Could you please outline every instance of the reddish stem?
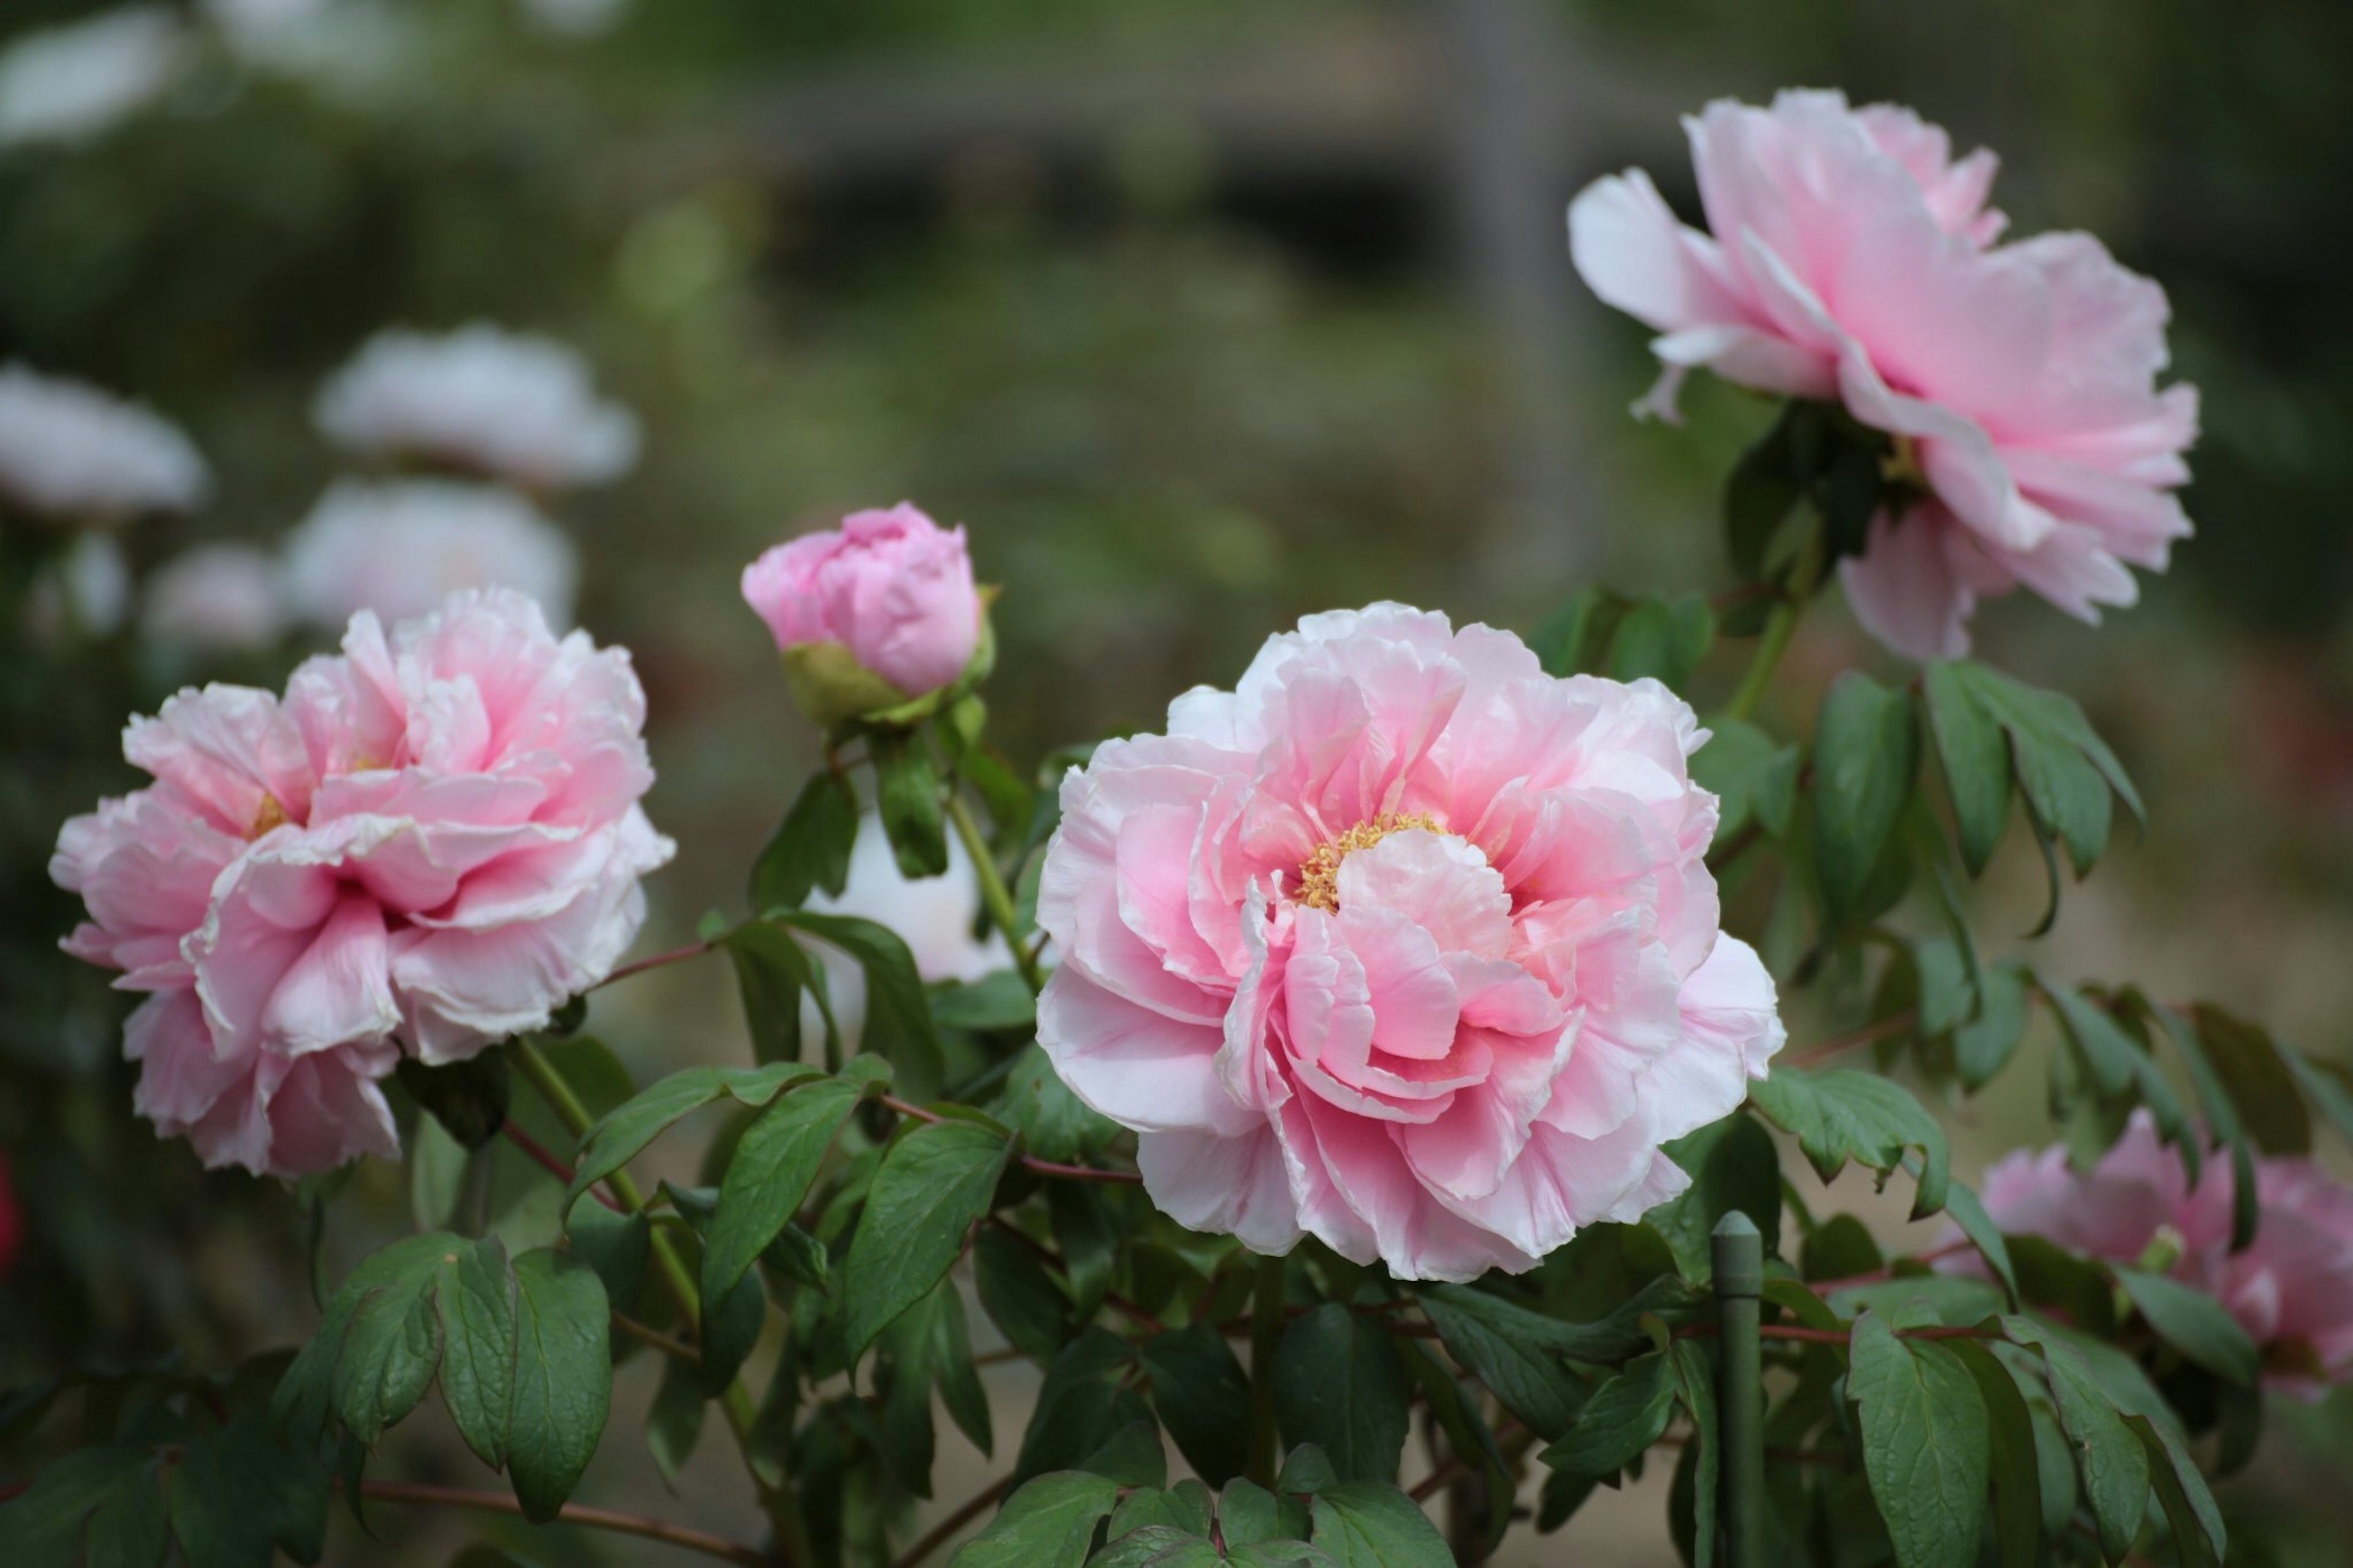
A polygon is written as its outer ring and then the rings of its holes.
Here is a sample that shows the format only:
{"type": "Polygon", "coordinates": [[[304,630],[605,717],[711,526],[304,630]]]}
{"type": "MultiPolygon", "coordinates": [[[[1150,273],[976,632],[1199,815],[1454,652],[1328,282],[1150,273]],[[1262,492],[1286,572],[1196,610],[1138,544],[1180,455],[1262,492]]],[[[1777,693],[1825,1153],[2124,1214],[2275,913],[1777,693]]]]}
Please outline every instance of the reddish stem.
{"type": "MultiPolygon", "coordinates": [[[[551,1174],[569,1186],[576,1175],[574,1167],[533,1139],[511,1118],[504,1121],[502,1129],[511,1142],[551,1174]]],[[[599,1186],[591,1186],[590,1192],[604,1205],[617,1213],[625,1212],[621,1205],[599,1186]]]]}
{"type": "MultiPolygon", "coordinates": [[[[1141,1184],[1140,1173],[1103,1169],[1049,1161],[1024,1154],[1019,1162],[1024,1167],[1039,1174],[1070,1179],[1124,1184],[1141,1184]]],[[[935,1124],[948,1120],[936,1112],[891,1095],[885,1094],[877,1097],[881,1103],[899,1113],[927,1122],[935,1124]]]]}
{"type": "Polygon", "coordinates": [[[712,951],[716,944],[711,942],[698,942],[685,946],[652,955],[617,967],[590,989],[595,990],[644,972],[687,961],[712,951]]]}

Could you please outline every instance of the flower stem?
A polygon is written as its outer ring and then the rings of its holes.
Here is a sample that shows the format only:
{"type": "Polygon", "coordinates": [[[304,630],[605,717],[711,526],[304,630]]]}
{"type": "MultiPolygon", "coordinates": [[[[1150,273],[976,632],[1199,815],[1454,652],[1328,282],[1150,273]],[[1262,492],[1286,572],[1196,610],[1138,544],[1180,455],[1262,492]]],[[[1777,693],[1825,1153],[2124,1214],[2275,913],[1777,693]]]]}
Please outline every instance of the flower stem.
{"type": "Polygon", "coordinates": [[[1034,994],[1043,990],[1044,979],[1036,953],[1021,940],[1014,900],[996,862],[995,857],[965,800],[951,784],[944,807],[973,863],[990,919],[999,929],[1026,984],[1034,994]]]}
{"type": "Polygon", "coordinates": [[[1746,719],[1752,716],[1789,643],[1821,574],[1822,533],[1818,528],[1809,535],[1781,595],[1770,611],[1757,649],[1725,711],[1731,718],[1746,719]]]}
{"type": "MultiPolygon", "coordinates": [[[[765,1502],[788,1561],[795,1564],[813,1563],[814,1556],[797,1498],[786,1480],[770,1488],[762,1479],[754,1450],[754,1432],[759,1414],[741,1379],[730,1383],[721,1401],[723,1412],[765,1502]]],[[[515,1063],[576,1140],[586,1134],[593,1118],[559,1070],[528,1037],[518,1037],[513,1042],[515,1063]]],[[[701,1326],[701,1294],[694,1279],[669,1235],[659,1226],[649,1226],[650,1250],[662,1279],[687,1322],[701,1326]]],[[[608,1175],[606,1182],[627,1213],[642,1213],[646,1206],[642,1192],[624,1167],[608,1175]]]]}
{"type": "Polygon", "coordinates": [[[1278,1474],[1279,1445],[1273,1381],[1273,1363],[1285,1322],[1284,1298],[1287,1256],[1266,1256],[1258,1260],[1252,1306],[1250,1399],[1250,1424],[1247,1474],[1253,1482],[1271,1491],[1278,1474]]]}
{"type": "MultiPolygon", "coordinates": [[[[628,1534],[658,1542],[750,1568],[773,1568],[772,1560],[754,1547],[725,1540],[692,1528],[652,1518],[581,1505],[566,1504],[557,1517],[565,1524],[628,1534]]],[[[437,1505],[521,1515],[521,1504],[510,1494],[438,1486],[366,1481],[360,1489],[368,1500],[398,1504],[437,1505]]]]}

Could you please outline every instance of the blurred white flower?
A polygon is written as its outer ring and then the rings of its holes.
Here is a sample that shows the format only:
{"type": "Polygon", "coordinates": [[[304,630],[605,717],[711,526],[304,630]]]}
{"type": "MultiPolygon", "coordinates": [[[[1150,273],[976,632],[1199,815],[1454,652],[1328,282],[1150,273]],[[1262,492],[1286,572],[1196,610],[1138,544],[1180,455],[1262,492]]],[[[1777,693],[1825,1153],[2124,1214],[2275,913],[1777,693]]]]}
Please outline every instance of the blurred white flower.
{"type": "Polygon", "coordinates": [[[110,535],[85,532],[51,563],[34,584],[26,608],[27,625],[37,640],[53,646],[84,637],[107,637],[121,626],[132,591],[129,565],[118,542],[110,535]]]}
{"type": "Polygon", "coordinates": [[[322,388],[313,412],[322,432],[350,451],[371,457],[412,456],[436,459],[540,489],[612,479],[633,465],[638,449],[638,423],[627,408],[596,399],[588,367],[576,352],[554,341],[477,323],[442,336],[396,329],[379,333],[322,388]]]}
{"type": "MultiPolygon", "coordinates": [[[[844,892],[839,899],[815,892],[806,905],[812,910],[859,916],[889,927],[907,943],[921,978],[927,983],[974,982],[1013,964],[1003,936],[992,930],[985,941],[973,936],[974,921],[981,908],[979,883],[970,858],[956,837],[948,838],[948,869],[939,877],[911,881],[902,876],[878,817],[869,811],[860,820],[844,892]]],[[[856,1040],[865,1016],[866,993],[863,973],[855,963],[821,941],[814,946],[827,972],[830,999],[845,1042],[856,1040]]],[[[820,1038],[821,1022],[812,1002],[803,999],[804,1037],[820,1038]]]]}
{"type": "Polygon", "coordinates": [[[174,13],[161,5],[137,5],[107,12],[83,21],[25,34],[0,55],[0,145],[37,142],[75,142],[106,132],[157,97],[168,84],[181,56],[182,30],[174,13]]]}
{"type": "Polygon", "coordinates": [[[383,99],[386,89],[421,62],[416,14],[376,0],[205,0],[205,9],[230,53],[246,66],[294,78],[332,97],[362,105],[383,99]]]}
{"type": "Polygon", "coordinates": [[[546,31],[575,37],[586,37],[603,33],[617,26],[628,7],[629,0],[524,0],[523,9],[533,22],[546,31]]]}
{"type": "Polygon", "coordinates": [[[439,479],[375,482],[341,481],[329,489],[285,542],[286,598],[296,616],[316,626],[339,629],[360,609],[372,609],[388,624],[435,611],[448,594],[461,589],[495,586],[520,590],[538,602],[553,627],[570,626],[577,573],[576,552],[567,537],[521,498],[500,489],[439,479]]]}
{"type": "Polygon", "coordinates": [[[209,651],[269,647],[283,633],[289,617],[280,563],[268,552],[245,544],[214,543],[191,548],[160,568],[148,579],[142,596],[142,630],[150,638],[209,651]]]}
{"type": "Polygon", "coordinates": [[[41,375],[19,363],[0,365],[0,503],[58,521],[102,525],[149,510],[189,510],[202,502],[209,491],[211,476],[194,447],[177,427],[142,405],[127,403],[84,383],[41,375]]]}

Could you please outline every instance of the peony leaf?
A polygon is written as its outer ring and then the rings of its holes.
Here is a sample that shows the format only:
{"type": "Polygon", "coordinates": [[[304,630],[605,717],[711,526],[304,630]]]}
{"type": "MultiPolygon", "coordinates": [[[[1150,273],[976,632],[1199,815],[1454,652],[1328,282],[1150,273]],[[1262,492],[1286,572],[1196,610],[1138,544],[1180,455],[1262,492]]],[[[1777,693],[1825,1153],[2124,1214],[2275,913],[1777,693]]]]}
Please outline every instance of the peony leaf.
{"type": "Polygon", "coordinates": [[[1126,1426],[1151,1419],[1150,1410],[1131,1384],[1139,1366],[1132,1346],[1106,1330],[1089,1327],[1064,1347],[1048,1370],[1013,1472],[1018,1479],[1078,1466],[1098,1451],[1126,1426]]]}
{"type": "Polygon", "coordinates": [[[1943,1130],[1905,1089],[1873,1074],[1849,1069],[1808,1072],[1785,1068],[1751,1086],[1751,1100],[1772,1122],[1799,1138],[1801,1150],[1826,1184],[1852,1161],[1888,1174],[1901,1166],[1906,1148],[1918,1148],[1924,1156],[1912,1216],[1923,1218],[1945,1206],[1949,1152],[1943,1130]]]}
{"type": "Polygon", "coordinates": [[[2116,1266],[2109,1272],[2156,1335],[2190,1362],[2242,1385],[2253,1385],[2261,1372],[2261,1355],[2254,1342],[2214,1296],[2166,1277],[2116,1266]]]}
{"type": "Polygon", "coordinates": [[[796,1062],[779,1062],[754,1068],[690,1068],[665,1077],[609,1112],[590,1127],[581,1141],[575,1175],[565,1194],[564,1210],[567,1215],[589,1187],[620,1169],[684,1116],[725,1096],[747,1106],[762,1107],[788,1087],[823,1075],[817,1068],[796,1062]]]}
{"type": "Polygon", "coordinates": [[[443,1260],[437,1273],[436,1294],[444,1346],[439,1370],[441,1393],[462,1438],[478,1458],[494,1469],[505,1465],[517,1353],[517,1285],[503,1247],[495,1237],[485,1237],[443,1260]]]}
{"type": "Polygon", "coordinates": [[[912,1123],[892,1141],[877,1170],[843,1268],[840,1290],[843,1355],[853,1363],[886,1325],[931,1290],[962,1255],[967,1229],[987,1211],[1009,1153],[1009,1142],[998,1132],[971,1121],[912,1123]]]}
{"type": "Polygon", "coordinates": [[[2040,1557],[2042,1529],[2040,1460],[2035,1426],[2029,1405],[2013,1374],[1983,1342],[1967,1339],[1943,1341],[1943,1347],[1975,1381],[1987,1415],[1993,1495],[1993,1528],[2000,1568],[2033,1568],[2040,1557]]]}
{"type": "Polygon", "coordinates": [[[609,1304],[595,1271],[568,1255],[538,1248],[513,1260],[513,1273],[518,1288],[518,1345],[509,1440],[509,1472],[525,1517],[540,1523],[552,1520],[574,1489],[600,1442],[611,1403],[609,1304]]]}
{"type": "Polygon", "coordinates": [[[1985,1405],[1976,1378],[1941,1343],[1900,1339],[1887,1319],[1865,1311],[1852,1327],[1848,1395],[1858,1406],[1864,1470],[1894,1547],[1898,1568],[1970,1568],[1976,1562],[1991,1465],[1991,1438],[1985,1405]]]}
{"type": "Polygon", "coordinates": [[[1664,1152],[1693,1179],[1683,1194],[1646,1214],[1642,1220],[1669,1244],[1683,1277],[1696,1283],[1705,1283],[1712,1274],[1711,1236],[1717,1222],[1735,1209],[1747,1213],[1766,1237],[1778,1237],[1781,1218],[1778,1156],[1770,1134],[1751,1117],[1738,1111],[1664,1145],[1664,1152]]]}
{"type": "Polygon", "coordinates": [[[754,1119],[735,1145],[720,1184],[716,1210],[704,1239],[700,1288],[706,1304],[725,1299],[756,1258],[782,1234],[804,1201],[836,1136],[862,1095],[860,1086],[845,1079],[825,1079],[797,1085],[780,1094],[754,1119]]]}
{"type": "Polygon", "coordinates": [[[857,917],[802,910],[779,914],[777,922],[809,933],[842,950],[860,966],[867,984],[867,1011],[861,1037],[861,1048],[890,1060],[900,1092],[921,1104],[938,1096],[944,1079],[943,1058],[928,997],[913,958],[903,940],[881,924],[857,917]]]}
{"type": "Polygon", "coordinates": [[[1312,1501],[1313,1544],[1326,1553],[1337,1568],[1453,1568],[1455,1558],[1440,1533],[1411,1499],[1392,1485],[1367,1481],[1345,1481],[1315,1492],[1312,1501]]]}
{"type": "Polygon", "coordinates": [[[1152,1336],[1140,1345],[1138,1355],[1150,1381],[1150,1398],[1163,1426],[1194,1470],[1212,1488],[1224,1488],[1247,1467],[1250,1421],[1248,1380],[1230,1346],[1213,1324],[1202,1322],[1152,1336]]]}
{"type": "Polygon", "coordinates": [[[1033,1247],[997,1227],[985,1227],[976,1236],[972,1250],[976,1290],[984,1309],[1011,1345],[1021,1353],[1041,1363],[1050,1362],[1071,1334],[1070,1300],[1047,1272],[1033,1247]]]}
{"type": "Polygon", "coordinates": [[[1419,1299],[1450,1354],[1474,1374],[1506,1409],[1543,1440],[1556,1440],[1568,1430],[1587,1395],[1586,1384],[1567,1369],[1563,1353],[1542,1331],[1555,1327],[1551,1321],[1466,1286],[1441,1286],[1423,1289],[1419,1299]]]}
{"type": "Polygon", "coordinates": [[[1395,1479],[1409,1427],[1409,1390],[1405,1370],[1385,1330],[1339,1303],[1324,1303],[1291,1322],[1283,1333],[1272,1365],[1274,1399],[1284,1440],[1318,1446],[1342,1480],[1389,1481],[1395,1479]]]}
{"type": "Polygon", "coordinates": [[[1635,603],[1619,625],[1611,643],[1609,673],[1613,679],[1628,682],[1646,678],[1655,679],[1672,689],[1681,689],[1713,646],[1715,633],[1714,616],[1704,595],[1689,594],[1672,601],[1648,597],[1635,603]]]}
{"type": "Polygon", "coordinates": [[[1571,1429],[1542,1452],[1546,1465],[1580,1479],[1605,1479],[1650,1447],[1665,1431],[1672,1415],[1679,1381],[1675,1367],[1664,1352],[1654,1352],[1634,1359],[1601,1384],[1579,1411],[1571,1429]]]}
{"type": "Polygon", "coordinates": [[[877,811],[901,874],[911,880],[940,876],[947,870],[948,852],[940,780],[924,737],[913,731],[876,727],[864,736],[877,783],[877,811]]]}
{"type": "Polygon", "coordinates": [[[777,831],[753,866],[749,900],[755,913],[801,906],[816,889],[838,899],[845,890],[859,820],[858,801],[846,775],[828,768],[814,773],[795,799],[777,831]]]}
{"type": "Polygon", "coordinates": [[[2121,1561],[2138,1534],[2150,1494],[2149,1458],[2139,1437],[2126,1426],[2115,1400],[2072,1346],[2033,1321],[2013,1316],[2001,1320],[2010,1341],[2042,1352],[2059,1423],[2073,1450],[2084,1496],[2092,1509],[2104,1553],[2109,1562],[2121,1561]]]}
{"type": "Polygon", "coordinates": [[[1012,1493],[988,1527],[949,1559],[949,1568],[1083,1568],[1096,1529],[1117,1504],[1120,1487],[1104,1477],[1075,1471],[1060,1471],[1036,1477],[1012,1493]]]}
{"type": "Polygon", "coordinates": [[[1820,708],[1813,749],[1815,863],[1826,911],[1837,922],[1852,914],[1878,868],[1905,805],[1912,794],[1918,765],[1918,729],[1908,700],[1857,672],[1848,671],[1832,685],[1820,708]]]}

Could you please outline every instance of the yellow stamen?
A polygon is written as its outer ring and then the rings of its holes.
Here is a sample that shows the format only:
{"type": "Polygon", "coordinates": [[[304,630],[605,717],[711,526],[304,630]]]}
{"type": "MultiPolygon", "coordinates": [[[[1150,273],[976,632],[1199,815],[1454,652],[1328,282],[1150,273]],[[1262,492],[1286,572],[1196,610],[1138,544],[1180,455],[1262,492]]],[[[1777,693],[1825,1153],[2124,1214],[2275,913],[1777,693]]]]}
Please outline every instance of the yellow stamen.
{"type": "Polygon", "coordinates": [[[1341,864],[1348,854],[1372,846],[1391,834],[1407,829],[1443,832],[1439,824],[1428,814],[1388,814],[1349,828],[1336,838],[1315,848],[1299,868],[1300,885],[1294,897],[1297,902],[1336,913],[1339,902],[1337,878],[1341,864]]]}
{"type": "Polygon", "coordinates": [[[290,820],[283,806],[273,795],[265,794],[259,808],[248,834],[249,839],[258,839],[290,820]]]}

